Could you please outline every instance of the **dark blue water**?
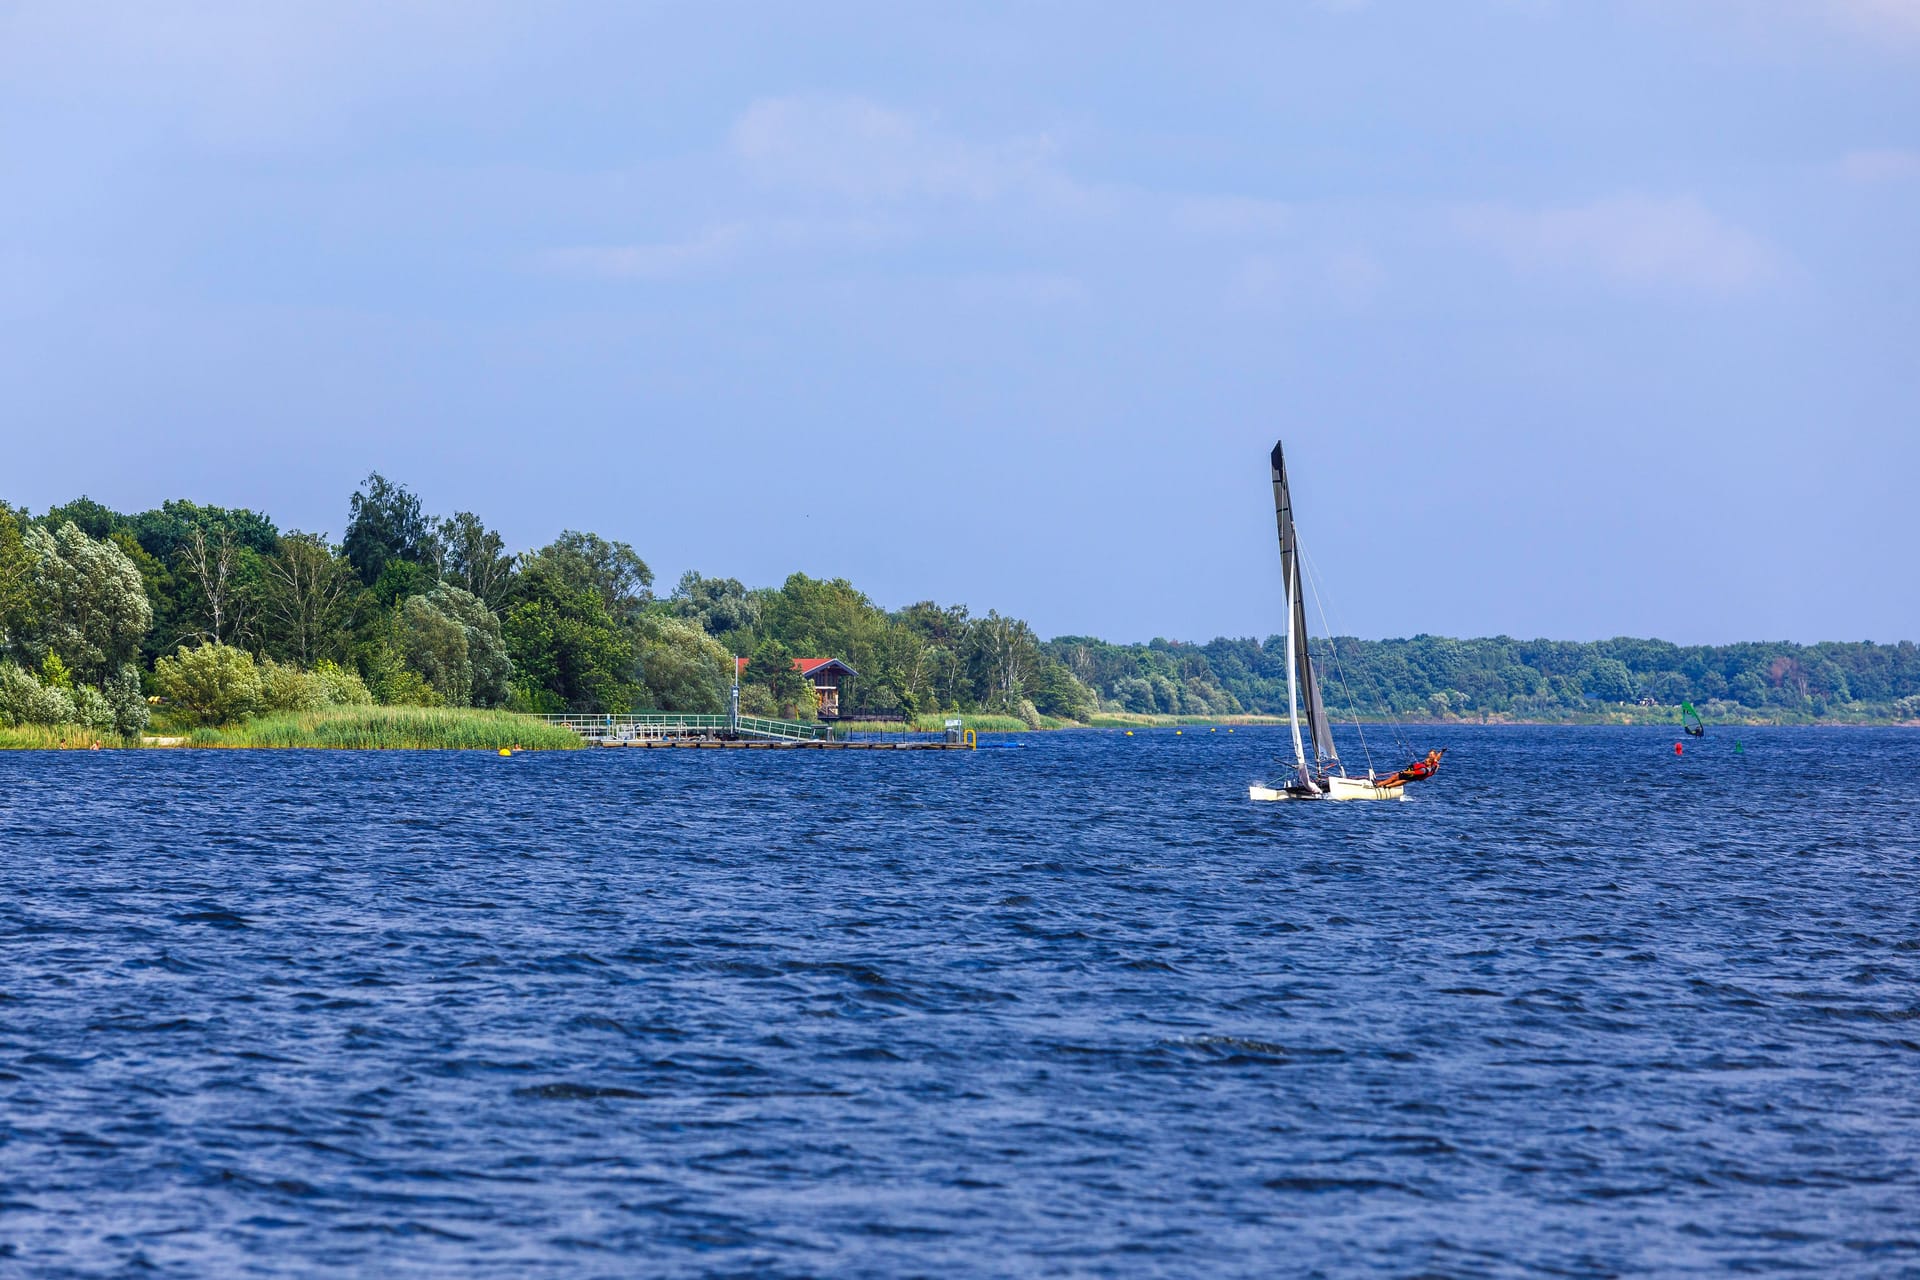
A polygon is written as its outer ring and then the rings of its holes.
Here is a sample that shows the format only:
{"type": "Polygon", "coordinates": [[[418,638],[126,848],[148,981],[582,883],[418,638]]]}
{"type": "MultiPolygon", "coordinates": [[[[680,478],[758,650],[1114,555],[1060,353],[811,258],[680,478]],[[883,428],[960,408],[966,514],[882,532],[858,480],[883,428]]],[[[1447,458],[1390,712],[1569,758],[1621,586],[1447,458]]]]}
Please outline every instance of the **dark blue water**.
{"type": "Polygon", "coordinates": [[[1640,730],[1452,730],[1446,769],[1408,804],[1252,805],[1243,797],[1281,737],[1273,732],[1039,735],[1025,750],[959,754],[604,752],[535,755],[182,752],[0,755],[0,1273],[30,1275],[460,1274],[465,1276],[1190,1274],[1920,1274],[1920,733],[1794,729],[1719,731],[1674,759],[1671,735],[1640,730]]]}

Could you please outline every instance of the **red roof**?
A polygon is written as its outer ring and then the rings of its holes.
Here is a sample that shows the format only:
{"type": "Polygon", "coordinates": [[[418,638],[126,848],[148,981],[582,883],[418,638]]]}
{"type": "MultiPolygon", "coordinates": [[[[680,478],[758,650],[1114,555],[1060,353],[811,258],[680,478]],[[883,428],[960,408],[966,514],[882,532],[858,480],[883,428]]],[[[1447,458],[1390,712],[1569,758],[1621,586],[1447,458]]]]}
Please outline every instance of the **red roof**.
{"type": "MultiPolygon", "coordinates": [[[[844,662],[836,658],[794,658],[791,665],[802,674],[810,676],[819,670],[832,666],[837,666],[849,675],[857,675],[856,671],[844,662]]],[[[736,657],[736,671],[744,670],[750,659],[743,657],[736,657]]]]}

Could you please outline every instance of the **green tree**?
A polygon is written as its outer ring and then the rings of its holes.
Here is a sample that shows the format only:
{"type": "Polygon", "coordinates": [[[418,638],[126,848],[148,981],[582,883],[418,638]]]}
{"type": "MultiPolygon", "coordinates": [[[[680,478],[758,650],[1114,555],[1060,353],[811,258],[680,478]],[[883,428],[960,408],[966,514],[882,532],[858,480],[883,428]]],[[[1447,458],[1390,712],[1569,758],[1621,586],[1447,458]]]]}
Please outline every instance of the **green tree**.
{"type": "Polygon", "coordinates": [[[140,642],[152,621],[152,611],[135,565],[114,544],[90,538],[69,521],[52,534],[36,525],[24,531],[22,542],[32,562],[27,595],[25,651],[41,659],[50,652],[58,655],[64,665],[83,683],[99,683],[138,654],[140,642]]]}
{"type": "Polygon", "coordinates": [[[691,621],[671,617],[643,616],[635,625],[640,676],[652,706],[660,710],[715,714],[725,710],[734,656],[691,621]]]}
{"type": "Polygon", "coordinates": [[[461,512],[439,523],[439,540],[445,549],[444,573],[448,580],[483,601],[488,609],[497,611],[505,606],[516,561],[506,552],[503,537],[485,526],[479,517],[469,512],[461,512]]]}
{"type": "Polygon", "coordinates": [[[42,523],[48,529],[57,529],[63,524],[71,522],[94,540],[106,540],[125,523],[125,517],[100,503],[84,495],[67,503],[49,509],[42,523]]]}
{"type": "Polygon", "coordinates": [[[988,710],[1018,715],[1022,701],[1030,700],[1031,689],[1042,661],[1038,643],[1025,622],[990,612],[970,628],[968,666],[977,701],[988,710]]]}
{"type": "Polygon", "coordinates": [[[260,558],[276,550],[279,535],[271,518],[248,509],[205,506],[184,500],[169,500],[156,509],[119,519],[112,536],[138,567],[154,611],[154,622],[142,650],[148,661],[170,652],[183,641],[214,637],[235,641],[246,636],[260,589],[260,558]]]}
{"type": "Polygon", "coordinates": [[[527,560],[522,572],[538,572],[558,578],[571,591],[591,590],[600,598],[605,614],[622,625],[634,622],[651,599],[652,571],[629,544],[607,540],[595,534],[569,530],[527,560]]]}
{"type": "Polygon", "coordinates": [[[291,531],[281,538],[277,550],[262,561],[261,613],[263,637],[268,648],[307,666],[338,650],[340,626],[354,581],[349,567],[331,548],[324,535],[291,531]]]}
{"type": "Polygon", "coordinates": [[[496,706],[508,700],[512,667],[501,632],[500,622],[477,596],[445,582],[429,593],[406,600],[401,616],[407,666],[421,675],[449,706],[496,706]]]}
{"type": "Polygon", "coordinates": [[[155,669],[155,686],[180,715],[197,724],[224,724],[239,721],[258,712],[263,704],[261,681],[253,657],[243,649],[209,642],[193,647],[182,646],[175,654],[161,659],[155,669]]]}
{"type": "Polygon", "coordinates": [[[765,690],[773,705],[782,716],[798,715],[803,707],[812,707],[814,695],[811,685],[795,668],[793,653],[780,639],[770,637],[761,641],[750,658],[744,678],[765,690]]]}
{"type": "Polygon", "coordinates": [[[817,579],[798,573],[789,576],[778,593],[771,597],[763,614],[763,629],[787,645],[798,656],[839,658],[862,673],[876,670],[880,664],[877,659],[888,624],[887,615],[844,579],[817,579]]]}
{"type": "Polygon", "coordinates": [[[1631,673],[1623,662],[1615,658],[1593,657],[1581,672],[1581,685],[1585,695],[1598,701],[1618,703],[1631,701],[1636,697],[1635,686],[1631,673]]]}
{"type": "Polygon", "coordinates": [[[675,615],[694,622],[712,636],[723,637],[735,633],[751,631],[758,623],[760,615],[759,602],[736,578],[705,578],[690,569],[682,575],[669,601],[675,615]]]}
{"type": "Polygon", "coordinates": [[[25,645],[34,559],[25,546],[22,534],[22,517],[5,504],[0,502],[0,654],[15,652],[25,645]]]}
{"type": "Polygon", "coordinates": [[[216,525],[211,528],[196,526],[190,529],[177,555],[178,570],[197,591],[198,619],[203,626],[196,634],[218,645],[242,637],[259,593],[261,575],[259,554],[240,543],[226,527],[216,525]]]}
{"type": "Polygon", "coordinates": [[[441,555],[434,538],[433,525],[425,515],[419,498],[403,485],[393,483],[377,472],[370,473],[350,499],[349,518],[343,540],[343,554],[364,585],[373,586],[390,561],[400,560],[422,565],[437,565],[441,555]]]}
{"type": "MultiPolygon", "coordinates": [[[[1076,677],[1065,664],[1050,658],[1043,658],[1033,683],[1032,699],[1039,711],[1049,716],[1076,721],[1085,721],[1092,716],[1096,708],[1096,700],[1090,688],[1076,677]]],[[[1220,698],[1230,700],[1230,695],[1221,694],[1220,698]]]]}
{"type": "Polygon", "coordinates": [[[390,559],[385,563],[373,584],[364,594],[368,601],[383,609],[390,609],[415,595],[424,594],[435,585],[436,580],[430,569],[412,560],[390,559]]]}
{"type": "Polygon", "coordinates": [[[461,627],[465,641],[468,672],[468,702],[454,704],[489,707],[501,705],[509,698],[513,668],[503,637],[501,621],[478,596],[450,583],[443,583],[418,599],[438,613],[461,627]]]}
{"type": "Polygon", "coordinates": [[[444,704],[459,707],[471,705],[472,669],[469,659],[466,630],[458,621],[435,607],[426,596],[413,596],[405,602],[400,612],[406,665],[421,676],[439,695],[444,704]]]}
{"type": "Polygon", "coordinates": [[[635,644],[631,632],[610,613],[601,592],[591,584],[573,581],[566,566],[543,554],[528,559],[517,579],[513,600],[502,622],[503,636],[524,702],[532,708],[583,711],[622,711],[630,709],[641,692],[635,673],[635,644]]]}

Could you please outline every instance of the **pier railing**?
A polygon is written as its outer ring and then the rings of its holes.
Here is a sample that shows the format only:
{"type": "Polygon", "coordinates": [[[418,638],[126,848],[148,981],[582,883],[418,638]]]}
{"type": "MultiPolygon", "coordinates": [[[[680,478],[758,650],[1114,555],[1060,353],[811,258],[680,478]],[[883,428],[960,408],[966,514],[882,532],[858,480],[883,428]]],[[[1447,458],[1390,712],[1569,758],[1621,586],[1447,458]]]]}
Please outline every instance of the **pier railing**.
{"type": "Polygon", "coordinates": [[[825,741],[831,736],[826,725],[745,715],[739,716],[737,727],[729,715],[662,712],[613,713],[572,713],[536,715],[532,718],[570,730],[593,742],[621,742],[652,738],[698,736],[717,737],[735,732],[744,737],[790,741],[825,741]]]}

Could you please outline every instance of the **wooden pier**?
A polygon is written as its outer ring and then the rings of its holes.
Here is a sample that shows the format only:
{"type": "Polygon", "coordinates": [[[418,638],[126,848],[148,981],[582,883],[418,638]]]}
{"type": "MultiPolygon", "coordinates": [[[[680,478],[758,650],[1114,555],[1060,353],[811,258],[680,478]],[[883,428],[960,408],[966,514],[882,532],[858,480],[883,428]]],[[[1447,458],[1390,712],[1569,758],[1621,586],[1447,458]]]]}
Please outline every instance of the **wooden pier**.
{"type": "Polygon", "coordinates": [[[645,712],[614,714],[570,714],[537,716],[544,722],[573,730],[590,746],[609,748],[729,749],[785,750],[970,750],[976,745],[974,732],[957,728],[959,721],[950,721],[947,732],[939,737],[834,738],[828,725],[739,715],[645,712]]]}
{"type": "Polygon", "coordinates": [[[770,739],[669,738],[670,737],[598,741],[594,745],[606,748],[792,750],[839,750],[942,751],[971,749],[972,743],[937,740],[822,740],[803,741],[770,739]]]}

